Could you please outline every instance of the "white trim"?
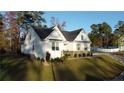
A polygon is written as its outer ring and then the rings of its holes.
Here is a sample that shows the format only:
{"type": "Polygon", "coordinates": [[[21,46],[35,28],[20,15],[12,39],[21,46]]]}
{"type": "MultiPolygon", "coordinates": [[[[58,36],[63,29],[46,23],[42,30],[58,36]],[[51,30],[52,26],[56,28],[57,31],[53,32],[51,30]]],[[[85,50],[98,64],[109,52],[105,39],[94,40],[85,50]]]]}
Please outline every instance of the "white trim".
{"type": "Polygon", "coordinates": [[[48,37],[49,39],[49,37],[54,31],[58,31],[64,41],[67,41],[63,34],[62,33],[56,25],[53,29],[54,29],[45,39],[45,41],[48,37]]]}

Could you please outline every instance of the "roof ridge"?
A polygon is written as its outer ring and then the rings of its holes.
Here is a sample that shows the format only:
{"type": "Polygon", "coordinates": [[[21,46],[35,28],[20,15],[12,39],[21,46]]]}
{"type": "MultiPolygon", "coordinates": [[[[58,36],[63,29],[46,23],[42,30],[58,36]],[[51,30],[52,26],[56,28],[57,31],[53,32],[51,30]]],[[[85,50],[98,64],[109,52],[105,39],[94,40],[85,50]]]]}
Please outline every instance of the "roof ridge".
{"type": "Polygon", "coordinates": [[[81,29],[77,29],[72,31],[68,31],[62,30],[65,32],[72,32],[79,31],[83,30],[83,28],[79,28],[81,29]]]}

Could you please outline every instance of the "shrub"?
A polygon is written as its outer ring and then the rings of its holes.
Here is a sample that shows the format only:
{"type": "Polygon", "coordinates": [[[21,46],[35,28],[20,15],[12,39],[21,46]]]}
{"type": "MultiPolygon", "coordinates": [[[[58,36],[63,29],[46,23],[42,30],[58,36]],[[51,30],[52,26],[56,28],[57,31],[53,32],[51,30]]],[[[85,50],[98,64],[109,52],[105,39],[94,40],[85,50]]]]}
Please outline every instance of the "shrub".
{"type": "Polygon", "coordinates": [[[50,60],[52,61],[50,62],[63,62],[63,59],[58,57],[50,60]]]}
{"type": "Polygon", "coordinates": [[[90,56],[90,52],[89,53],[88,51],[87,56],[90,56]]]}
{"type": "Polygon", "coordinates": [[[5,54],[6,52],[7,51],[3,48],[0,49],[0,54],[5,54]]]}
{"type": "Polygon", "coordinates": [[[93,54],[94,53],[90,52],[90,56],[93,56],[93,54]]]}
{"type": "Polygon", "coordinates": [[[87,55],[84,53],[81,55],[84,57],[87,55]]]}
{"type": "Polygon", "coordinates": [[[40,58],[38,57],[35,59],[40,60],[40,58]]]}
{"type": "Polygon", "coordinates": [[[50,56],[51,56],[49,52],[46,52],[46,61],[50,61],[50,56]]]}
{"type": "Polygon", "coordinates": [[[21,49],[17,49],[17,54],[21,54],[21,49]]]}
{"type": "Polygon", "coordinates": [[[81,57],[81,54],[77,55],[80,57],[81,57]]]}
{"type": "Polygon", "coordinates": [[[74,54],[74,57],[77,57],[77,54],[74,54]]]}
{"type": "Polygon", "coordinates": [[[43,57],[41,60],[41,62],[44,62],[45,61],[43,57]]]}
{"type": "Polygon", "coordinates": [[[62,57],[60,58],[64,61],[68,60],[67,59],[70,55],[71,54],[66,54],[62,57]]]}
{"type": "Polygon", "coordinates": [[[52,62],[56,62],[55,61],[52,57],[50,61],[52,62]]]}

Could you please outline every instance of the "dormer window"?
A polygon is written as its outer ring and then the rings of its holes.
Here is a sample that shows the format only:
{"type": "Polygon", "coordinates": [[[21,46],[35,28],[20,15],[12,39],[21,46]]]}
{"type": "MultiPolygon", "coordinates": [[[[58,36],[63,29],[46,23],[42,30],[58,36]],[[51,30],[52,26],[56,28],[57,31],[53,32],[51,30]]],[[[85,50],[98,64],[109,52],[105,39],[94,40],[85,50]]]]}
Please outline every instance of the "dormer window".
{"type": "Polygon", "coordinates": [[[84,39],[82,34],[81,36],[81,40],[83,40],[84,39]]]}

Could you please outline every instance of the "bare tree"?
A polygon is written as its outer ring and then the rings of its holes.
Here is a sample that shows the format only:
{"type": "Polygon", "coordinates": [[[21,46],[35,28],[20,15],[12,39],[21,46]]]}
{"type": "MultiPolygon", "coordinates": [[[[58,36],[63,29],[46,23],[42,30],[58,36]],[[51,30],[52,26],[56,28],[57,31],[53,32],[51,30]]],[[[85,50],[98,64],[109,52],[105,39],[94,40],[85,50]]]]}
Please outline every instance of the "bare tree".
{"type": "Polygon", "coordinates": [[[61,22],[57,19],[59,18],[51,17],[51,25],[54,26],[59,26],[57,27],[61,30],[65,30],[64,29],[66,25],[66,21],[61,22]]]}

